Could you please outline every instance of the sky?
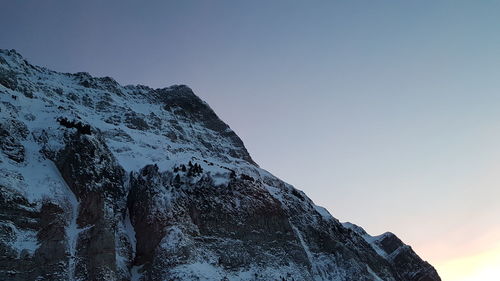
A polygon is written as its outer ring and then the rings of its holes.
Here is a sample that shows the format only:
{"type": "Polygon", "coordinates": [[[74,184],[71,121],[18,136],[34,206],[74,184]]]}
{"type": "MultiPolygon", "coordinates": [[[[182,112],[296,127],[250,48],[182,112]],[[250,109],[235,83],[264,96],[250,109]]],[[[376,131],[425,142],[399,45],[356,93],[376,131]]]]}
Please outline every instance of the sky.
{"type": "Polygon", "coordinates": [[[64,72],[85,71],[97,76],[111,76],[123,84],[141,84],[162,88],[174,84],[187,84],[218,113],[243,140],[250,153],[260,166],[305,192],[318,204],[324,206],[338,219],[359,224],[374,236],[390,230],[412,246],[420,256],[434,265],[444,281],[495,280],[500,274],[500,101],[500,1],[425,0],[417,1],[374,0],[332,1],[233,1],[17,1],[3,0],[0,15],[0,48],[15,49],[31,62],[64,72]]]}

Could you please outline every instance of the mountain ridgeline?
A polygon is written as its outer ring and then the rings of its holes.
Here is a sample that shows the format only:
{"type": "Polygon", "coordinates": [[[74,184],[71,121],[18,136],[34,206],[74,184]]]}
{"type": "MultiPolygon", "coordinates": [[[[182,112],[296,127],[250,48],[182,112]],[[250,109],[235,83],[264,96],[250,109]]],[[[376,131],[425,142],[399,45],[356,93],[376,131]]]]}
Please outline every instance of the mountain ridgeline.
{"type": "Polygon", "coordinates": [[[179,85],[158,89],[140,85],[123,87],[110,77],[96,78],[86,73],[61,73],[30,64],[14,50],[0,50],[0,280],[115,280],[119,281],[194,280],[295,280],[339,280],[434,281],[441,280],[434,268],[417,256],[413,250],[390,232],[373,238],[360,227],[349,223],[341,223],[322,208],[315,205],[305,194],[260,168],[252,159],[238,136],[187,86],[179,85]]]}

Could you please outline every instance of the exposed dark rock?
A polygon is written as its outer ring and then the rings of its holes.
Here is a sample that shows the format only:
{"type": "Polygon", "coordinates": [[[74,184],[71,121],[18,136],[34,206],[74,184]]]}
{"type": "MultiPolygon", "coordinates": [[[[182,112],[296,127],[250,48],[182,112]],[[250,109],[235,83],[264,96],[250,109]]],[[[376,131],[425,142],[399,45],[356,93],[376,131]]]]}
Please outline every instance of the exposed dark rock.
{"type": "Polygon", "coordinates": [[[19,163],[24,161],[25,157],[25,149],[20,141],[24,140],[28,134],[28,130],[25,124],[21,122],[16,120],[10,119],[0,124],[0,147],[3,153],[9,158],[14,161],[19,163]]]}
{"type": "Polygon", "coordinates": [[[23,196],[12,191],[4,187],[0,186],[0,280],[35,280],[38,278],[45,278],[45,280],[67,280],[66,269],[66,244],[64,234],[65,221],[63,215],[63,210],[57,205],[50,202],[44,202],[39,210],[32,204],[26,201],[23,196]],[[20,251],[12,247],[12,241],[18,241],[27,247],[31,244],[38,243],[38,248],[33,253],[33,249],[24,249],[20,251]],[[33,233],[31,237],[27,238],[26,233],[33,233]],[[28,244],[27,239],[34,241],[28,244]]]}
{"type": "Polygon", "coordinates": [[[30,91],[28,90],[26,90],[22,92],[25,97],[30,98],[34,98],[34,94],[30,91]]]}
{"type": "Polygon", "coordinates": [[[128,111],[125,115],[125,120],[126,126],[132,129],[143,130],[147,130],[150,128],[149,127],[148,123],[144,120],[144,116],[141,116],[137,114],[129,112],[128,111]]]}
{"type": "Polygon", "coordinates": [[[82,122],[73,120],[73,121],[67,120],[69,119],[62,117],[60,117],[56,120],[60,123],[59,124],[67,128],[76,128],[79,133],[82,134],[91,135],[91,126],[87,124],[83,124],[82,122]]]}
{"type": "Polygon", "coordinates": [[[17,86],[17,84],[16,73],[13,71],[2,69],[0,69],[0,84],[3,86],[12,90],[16,90],[17,86]]]}
{"type": "Polygon", "coordinates": [[[56,163],[63,177],[80,202],[77,220],[78,227],[85,229],[78,237],[77,250],[78,261],[76,265],[76,276],[88,280],[117,280],[116,255],[116,238],[118,234],[117,223],[125,214],[125,188],[124,183],[125,175],[123,169],[119,166],[111,153],[101,138],[76,134],[69,139],[66,148],[59,153],[56,163]]]}

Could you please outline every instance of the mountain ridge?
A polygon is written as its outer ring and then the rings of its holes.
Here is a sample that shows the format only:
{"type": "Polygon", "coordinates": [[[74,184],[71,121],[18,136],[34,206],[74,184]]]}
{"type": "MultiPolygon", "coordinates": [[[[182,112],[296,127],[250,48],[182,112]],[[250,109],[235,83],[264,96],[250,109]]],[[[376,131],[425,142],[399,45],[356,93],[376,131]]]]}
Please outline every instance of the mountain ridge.
{"type": "Polygon", "coordinates": [[[5,176],[0,181],[0,279],[19,280],[351,280],[400,280],[431,281],[440,279],[433,267],[422,260],[392,233],[376,239],[357,226],[339,222],[324,209],[315,205],[305,194],[260,168],[253,160],[241,140],[217,114],[186,85],[155,89],[140,85],[123,87],[110,77],[95,78],[83,72],[73,74],[61,73],[29,64],[14,50],[0,50],[1,173],[5,176]]]}

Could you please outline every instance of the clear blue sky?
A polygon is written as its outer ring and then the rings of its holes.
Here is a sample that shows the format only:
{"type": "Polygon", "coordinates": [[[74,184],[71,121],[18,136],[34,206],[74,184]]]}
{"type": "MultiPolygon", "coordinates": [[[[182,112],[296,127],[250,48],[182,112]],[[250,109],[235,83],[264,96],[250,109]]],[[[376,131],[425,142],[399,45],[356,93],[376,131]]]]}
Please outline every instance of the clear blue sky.
{"type": "Polygon", "coordinates": [[[96,76],[111,76],[123,84],[142,84],[159,87],[182,83],[190,86],[240,135],[254,158],[261,166],[306,192],[314,201],[330,210],[335,217],[363,225],[372,235],[391,230],[415,247],[422,256],[436,263],[462,255],[465,247],[480,252],[479,239],[500,229],[500,52],[500,1],[242,1],[168,1],[50,1],[3,1],[0,13],[0,48],[15,48],[33,63],[66,72],[87,71],[96,76]]]}

